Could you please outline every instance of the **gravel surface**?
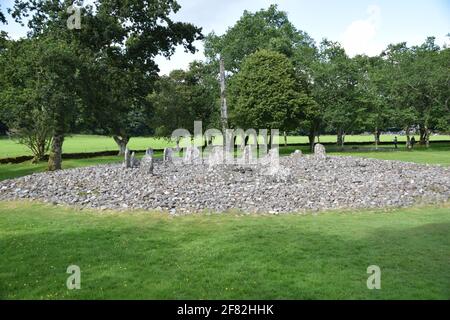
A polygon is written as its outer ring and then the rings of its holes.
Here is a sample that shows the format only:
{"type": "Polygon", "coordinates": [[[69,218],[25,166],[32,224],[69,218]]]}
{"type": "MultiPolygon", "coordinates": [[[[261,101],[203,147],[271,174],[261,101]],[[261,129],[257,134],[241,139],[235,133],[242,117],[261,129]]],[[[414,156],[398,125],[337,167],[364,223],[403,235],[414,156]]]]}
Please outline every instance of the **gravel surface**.
{"type": "Polygon", "coordinates": [[[440,203],[450,200],[450,168],[393,161],[347,157],[326,157],[322,159],[312,156],[293,156],[280,158],[281,171],[273,175],[266,174],[271,170],[266,166],[218,165],[211,168],[206,164],[179,166],[166,162],[154,160],[154,174],[145,174],[137,168],[126,169],[119,165],[106,165],[36,174],[12,180],[0,181],[0,200],[34,199],[57,204],[67,204],[85,208],[114,209],[149,209],[165,210],[173,214],[189,213],[203,211],[223,212],[230,210],[238,210],[248,213],[281,213],[344,208],[363,208],[402,207],[422,203],[440,203]]]}

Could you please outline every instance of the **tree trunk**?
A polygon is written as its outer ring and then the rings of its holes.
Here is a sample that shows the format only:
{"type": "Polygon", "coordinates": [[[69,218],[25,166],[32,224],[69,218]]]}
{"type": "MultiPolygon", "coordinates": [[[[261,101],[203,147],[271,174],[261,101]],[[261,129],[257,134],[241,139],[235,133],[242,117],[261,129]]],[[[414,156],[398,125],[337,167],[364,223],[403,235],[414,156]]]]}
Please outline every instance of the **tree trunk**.
{"type": "Polygon", "coordinates": [[[225,137],[226,131],[227,128],[228,130],[228,114],[226,96],[225,75],[224,59],[220,58],[220,85],[221,107],[221,114],[222,132],[225,137]]]}
{"type": "Polygon", "coordinates": [[[56,131],[53,137],[51,149],[48,162],[48,171],[52,171],[61,170],[62,168],[62,147],[64,140],[64,134],[61,132],[56,133],[56,131]]]}
{"type": "Polygon", "coordinates": [[[337,134],[337,145],[343,147],[344,145],[344,131],[340,128],[339,127],[337,134]]]}
{"type": "Polygon", "coordinates": [[[411,128],[407,127],[405,129],[406,139],[407,137],[406,142],[406,147],[407,149],[411,149],[411,144],[410,129],[411,128]]]}
{"type": "Polygon", "coordinates": [[[127,136],[113,136],[113,137],[119,148],[119,152],[118,155],[121,156],[125,155],[125,151],[129,142],[130,138],[127,136]]]}
{"type": "Polygon", "coordinates": [[[419,144],[421,145],[425,145],[426,143],[427,127],[425,126],[420,125],[419,128],[420,135],[420,139],[419,144]]]}
{"type": "Polygon", "coordinates": [[[380,144],[380,137],[381,133],[378,128],[377,126],[375,129],[374,135],[375,143],[375,144],[376,149],[378,149],[378,145],[380,144]]]}
{"type": "Polygon", "coordinates": [[[287,134],[285,130],[284,133],[284,144],[286,148],[288,145],[287,138],[287,134]]]}
{"type": "Polygon", "coordinates": [[[427,126],[425,126],[425,138],[424,136],[426,148],[429,148],[430,140],[431,131],[429,130],[427,126]]]}
{"type": "Polygon", "coordinates": [[[179,152],[180,150],[180,142],[181,138],[179,137],[177,137],[176,140],[176,152],[179,152]]]}
{"type": "Polygon", "coordinates": [[[316,135],[314,130],[311,130],[308,136],[309,142],[310,151],[313,152],[314,152],[314,147],[315,139],[316,135]]]}

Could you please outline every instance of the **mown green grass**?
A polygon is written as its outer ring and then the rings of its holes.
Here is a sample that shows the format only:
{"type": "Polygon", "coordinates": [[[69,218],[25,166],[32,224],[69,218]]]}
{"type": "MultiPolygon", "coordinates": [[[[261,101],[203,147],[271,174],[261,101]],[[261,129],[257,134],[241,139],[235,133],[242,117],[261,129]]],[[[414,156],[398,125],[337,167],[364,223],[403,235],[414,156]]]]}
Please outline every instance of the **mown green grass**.
{"type": "MultiPolygon", "coordinates": [[[[357,151],[349,149],[351,151],[342,152],[340,148],[332,146],[326,146],[331,155],[354,156],[375,158],[387,160],[396,160],[420,163],[437,164],[446,166],[450,166],[450,144],[435,144],[428,149],[424,147],[420,147],[416,146],[413,151],[407,151],[402,145],[398,150],[394,150],[392,146],[386,145],[380,147],[379,151],[374,151],[364,146],[359,146],[357,151]]],[[[0,180],[15,178],[31,174],[45,171],[47,167],[46,163],[33,164],[29,161],[18,164],[0,164],[0,180]]],[[[109,156],[105,157],[100,157],[85,159],[72,159],[63,161],[63,169],[66,169],[112,163],[118,163],[123,161],[123,157],[115,156],[109,156]]],[[[305,153],[309,153],[308,147],[281,147],[280,150],[281,155],[287,155],[293,152],[297,149],[301,149],[305,153]]],[[[157,152],[154,157],[162,157],[162,153],[157,152]]],[[[138,153],[138,157],[143,155],[138,153]]]]}
{"type": "MultiPolygon", "coordinates": [[[[112,137],[90,135],[74,135],[66,138],[63,145],[63,153],[78,153],[119,150],[112,137]]],[[[151,137],[135,137],[130,140],[129,148],[136,150],[146,150],[147,148],[160,149],[174,145],[174,143],[164,139],[159,139],[151,137]]],[[[31,152],[24,146],[19,144],[15,141],[7,138],[0,138],[0,158],[16,157],[18,156],[31,155],[31,152]]],[[[356,135],[356,136],[346,136],[346,142],[362,142],[373,141],[373,136],[367,135],[368,136],[356,135]]],[[[307,143],[309,138],[300,136],[292,136],[288,137],[288,144],[307,143]]],[[[336,136],[320,136],[320,142],[336,142],[336,136]]],[[[450,136],[440,135],[442,136],[432,136],[430,140],[450,140],[450,136]]],[[[393,141],[394,136],[388,135],[382,135],[380,140],[388,142],[393,141]]],[[[398,136],[399,142],[404,141],[405,137],[398,136]]],[[[284,143],[284,139],[280,137],[280,143],[284,143]]]]}
{"type": "Polygon", "coordinates": [[[314,215],[259,216],[215,215],[199,215],[176,217],[155,213],[121,213],[86,211],[26,202],[0,202],[0,299],[450,299],[449,253],[450,243],[450,206],[399,209],[390,211],[343,212],[314,215]],[[67,267],[74,264],[81,268],[81,290],[70,291],[66,287],[67,267]],[[381,290],[368,290],[366,284],[368,276],[367,267],[371,265],[378,265],[381,269],[381,290]]]}
{"type": "MultiPolygon", "coordinates": [[[[104,136],[88,135],[75,135],[66,137],[63,146],[63,153],[84,153],[88,152],[111,151],[118,150],[118,147],[113,138],[104,136]]],[[[5,138],[0,138],[0,158],[16,157],[18,156],[31,155],[31,152],[24,146],[11,139],[5,138]]],[[[148,137],[137,137],[131,139],[129,145],[129,149],[140,150],[145,150],[151,147],[155,149],[162,149],[170,144],[167,140],[148,137]]]]}
{"type": "MultiPolygon", "coordinates": [[[[37,164],[33,164],[29,161],[26,162],[17,164],[0,164],[0,181],[2,180],[15,178],[36,173],[43,172],[47,170],[47,162],[41,162],[37,164]]],[[[99,157],[83,159],[71,159],[63,160],[63,169],[70,169],[80,167],[84,167],[104,164],[119,163],[123,161],[123,157],[115,156],[106,156],[102,157],[99,157]]],[[[155,158],[159,158],[163,155],[159,152],[155,153],[155,158]]],[[[142,155],[137,155],[137,157],[142,157],[142,155]]]]}

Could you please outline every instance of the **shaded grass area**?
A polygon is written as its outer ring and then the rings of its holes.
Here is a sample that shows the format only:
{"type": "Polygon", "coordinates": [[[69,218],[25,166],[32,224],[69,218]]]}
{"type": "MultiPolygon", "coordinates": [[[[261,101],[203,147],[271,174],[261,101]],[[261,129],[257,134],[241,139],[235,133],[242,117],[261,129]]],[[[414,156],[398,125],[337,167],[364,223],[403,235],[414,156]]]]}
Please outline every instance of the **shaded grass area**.
{"type": "MultiPolygon", "coordinates": [[[[74,135],[66,138],[63,145],[63,153],[80,153],[119,150],[112,137],[92,135],[74,135]]],[[[162,149],[169,146],[174,146],[175,143],[165,139],[159,139],[152,137],[135,137],[130,140],[129,148],[136,150],[145,150],[150,147],[154,149],[162,149]]],[[[7,158],[28,155],[32,153],[24,146],[17,143],[17,142],[4,137],[0,139],[0,158],[7,158]]],[[[369,135],[358,135],[350,136],[346,136],[346,143],[359,142],[366,142],[373,141],[373,136],[369,135]]],[[[308,143],[308,138],[303,136],[288,136],[288,144],[308,143]]],[[[320,137],[320,142],[336,142],[336,136],[329,135],[320,137]]],[[[430,136],[431,141],[440,140],[450,140],[450,135],[430,136]]],[[[394,135],[381,135],[381,141],[390,142],[394,139],[394,135]]],[[[406,140],[405,136],[398,136],[399,143],[406,140]]],[[[280,137],[280,144],[285,142],[282,136],[280,137]]],[[[420,138],[416,135],[416,141],[420,138]]]]}
{"type": "Polygon", "coordinates": [[[25,202],[0,202],[0,242],[2,246],[0,264],[0,299],[279,299],[450,299],[449,253],[450,243],[450,206],[399,209],[387,212],[377,211],[326,213],[318,215],[251,216],[223,215],[199,215],[176,217],[155,213],[103,213],[91,211],[78,211],[68,208],[25,202]],[[81,268],[81,290],[66,290],[67,267],[74,264],[81,268]],[[381,290],[368,290],[366,286],[368,276],[366,272],[368,265],[378,265],[381,269],[381,290]]]}
{"type": "MultiPolygon", "coordinates": [[[[47,170],[47,162],[41,162],[37,164],[32,164],[30,161],[18,164],[6,164],[0,165],[0,180],[10,179],[32,174],[35,173],[43,172],[47,170]]],[[[103,157],[99,157],[83,159],[71,159],[63,160],[63,169],[70,169],[80,167],[85,167],[104,164],[118,163],[123,162],[123,156],[105,156],[103,157]]],[[[162,153],[155,153],[155,158],[162,158],[162,153]]],[[[143,156],[138,154],[137,156],[138,158],[143,156]]]]}
{"type": "MultiPolygon", "coordinates": [[[[327,151],[332,155],[354,156],[374,158],[389,160],[396,160],[420,163],[437,164],[446,166],[450,166],[450,144],[446,143],[437,143],[428,148],[416,146],[413,151],[407,151],[404,146],[400,146],[398,150],[393,149],[392,145],[380,146],[379,151],[374,151],[372,147],[358,146],[358,149],[352,150],[351,144],[347,148],[344,153],[341,148],[333,146],[327,146],[327,151]]],[[[9,179],[45,171],[47,167],[47,163],[32,164],[28,162],[17,164],[8,164],[0,165],[0,180],[9,179]]],[[[99,164],[118,163],[123,161],[123,157],[112,156],[84,159],[69,159],[63,161],[63,169],[97,165],[99,164]]],[[[305,154],[309,153],[308,147],[280,147],[280,155],[289,155],[297,149],[301,149],[305,154]]],[[[162,152],[155,152],[155,158],[162,158],[162,152]]],[[[141,157],[142,153],[136,156],[141,157]]]]}

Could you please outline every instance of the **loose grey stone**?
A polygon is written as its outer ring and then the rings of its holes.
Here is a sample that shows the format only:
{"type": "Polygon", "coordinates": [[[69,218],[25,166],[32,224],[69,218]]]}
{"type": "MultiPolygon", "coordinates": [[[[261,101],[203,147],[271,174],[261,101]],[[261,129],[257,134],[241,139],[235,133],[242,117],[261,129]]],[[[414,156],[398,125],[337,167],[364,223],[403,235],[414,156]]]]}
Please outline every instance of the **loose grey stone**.
{"type": "Polygon", "coordinates": [[[271,167],[268,163],[255,165],[227,164],[210,167],[208,162],[180,166],[153,158],[153,174],[142,174],[142,168],[130,168],[124,171],[120,164],[96,166],[35,174],[15,179],[0,181],[0,200],[13,200],[28,199],[87,208],[126,210],[133,209],[171,211],[180,214],[199,212],[206,210],[212,212],[225,212],[233,209],[247,213],[272,213],[276,214],[333,209],[345,209],[403,207],[419,204],[434,204],[448,202],[450,198],[450,168],[433,165],[424,165],[404,162],[350,157],[329,156],[321,161],[317,161],[316,155],[299,157],[280,157],[278,171],[270,174],[271,167]]]}

